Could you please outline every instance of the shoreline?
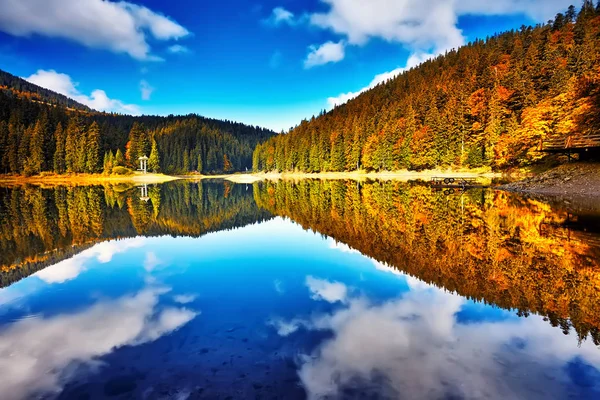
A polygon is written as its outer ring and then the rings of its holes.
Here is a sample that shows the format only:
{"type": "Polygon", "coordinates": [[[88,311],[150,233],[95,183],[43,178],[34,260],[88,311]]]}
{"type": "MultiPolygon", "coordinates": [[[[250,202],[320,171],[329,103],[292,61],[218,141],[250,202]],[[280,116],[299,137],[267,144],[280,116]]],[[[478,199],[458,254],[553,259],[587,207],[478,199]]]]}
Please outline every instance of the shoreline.
{"type": "Polygon", "coordinates": [[[145,184],[162,183],[180,179],[179,177],[161,174],[140,174],[136,173],[132,175],[126,175],[120,176],[116,175],[88,174],[72,174],[66,175],[52,174],[43,176],[41,175],[35,175],[30,177],[26,177],[17,175],[0,175],[0,185],[37,184],[51,184],[80,185],[110,183],[134,183],[145,184]]]}
{"type": "Polygon", "coordinates": [[[396,180],[400,181],[419,180],[428,180],[434,177],[462,177],[485,178],[491,179],[504,177],[509,175],[503,172],[497,172],[473,170],[435,170],[415,171],[401,170],[399,171],[371,172],[361,171],[339,172],[306,173],[300,172],[272,172],[242,173],[211,175],[191,175],[179,176],[183,179],[194,179],[198,180],[209,179],[221,179],[236,183],[244,183],[248,184],[260,181],[294,180],[311,179],[334,180],[354,180],[358,181],[371,180],[396,180]]]}
{"type": "Polygon", "coordinates": [[[552,196],[586,197],[600,200],[600,163],[584,162],[575,162],[568,164],[564,164],[522,180],[515,182],[499,186],[498,189],[517,193],[535,195],[552,196]]]}

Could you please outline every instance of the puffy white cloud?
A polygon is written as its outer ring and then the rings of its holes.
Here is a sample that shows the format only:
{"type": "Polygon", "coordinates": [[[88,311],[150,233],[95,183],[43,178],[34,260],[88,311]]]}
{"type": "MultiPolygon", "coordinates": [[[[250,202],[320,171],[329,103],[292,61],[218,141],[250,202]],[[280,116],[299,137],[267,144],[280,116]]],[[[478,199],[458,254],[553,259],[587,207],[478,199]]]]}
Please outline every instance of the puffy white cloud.
{"type": "Polygon", "coordinates": [[[112,300],[100,301],[92,306],[71,314],[62,314],[46,318],[38,317],[25,319],[5,326],[0,334],[0,372],[2,376],[3,398],[7,400],[35,397],[41,393],[58,393],[68,377],[69,366],[74,363],[92,365],[97,364],[97,359],[117,348],[127,345],[136,345],[152,341],[181,327],[198,315],[198,312],[184,308],[172,308],[160,309],[158,302],[159,296],[169,290],[154,287],[145,289],[135,294],[112,300]]]}
{"type": "Polygon", "coordinates": [[[95,257],[99,263],[106,263],[110,262],[115,254],[126,252],[129,249],[142,247],[144,244],[144,238],[133,238],[133,239],[122,241],[115,240],[99,243],[90,248],[79,253],[70,258],[47,267],[33,274],[43,281],[50,284],[57,283],[62,283],[75,278],[86,269],[86,263],[95,257]]]}
{"type": "Polygon", "coordinates": [[[312,294],[311,297],[315,300],[324,300],[330,303],[341,302],[345,302],[346,300],[348,290],[344,284],[339,282],[331,282],[327,280],[318,279],[308,275],[305,282],[312,294]]]}
{"type": "Polygon", "coordinates": [[[57,72],[53,70],[40,70],[34,74],[24,79],[34,84],[64,95],[92,108],[99,111],[116,112],[126,114],[138,115],[142,113],[138,105],[130,104],[126,104],[119,100],[109,98],[104,90],[99,89],[93,90],[89,96],[82,93],[77,89],[77,83],[74,83],[69,75],[57,72]]]}
{"type": "Polygon", "coordinates": [[[150,100],[151,96],[155,89],[155,88],[150,85],[146,80],[141,80],[140,82],[140,86],[141,96],[142,100],[150,100]]]}
{"type": "Polygon", "coordinates": [[[454,1],[440,0],[373,0],[366,2],[359,0],[322,0],[331,7],[327,12],[312,14],[310,20],[313,25],[330,30],[347,38],[349,44],[362,45],[372,38],[381,38],[388,41],[401,43],[412,49],[435,49],[441,51],[459,46],[465,42],[460,31],[456,26],[457,16],[454,10],[454,1]]]}
{"type": "Polygon", "coordinates": [[[167,50],[168,50],[168,52],[175,54],[185,54],[190,52],[190,50],[188,47],[178,44],[174,44],[176,45],[169,46],[167,50]]]}
{"type": "Polygon", "coordinates": [[[357,384],[362,389],[376,378],[377,385],[371,385],[380,397],[437,398],[449,397],[502,399],[507,398],[566,398],[570,395],[565,390],[565,383],[570,381],[565,365],[575,359],[580,359],[596,368],[600,368],[600,353],[590,340],[578,346],[577,338],[551,326],[539,316],[464,323],[456,318],[466,302],[463,298],[409,278],[411,291],[398,298],[382,303],[378,301],[373,302],[363,296],[348,298],[345,306],[335,310],[330,314],[312,315],[309,319],[275,320],[271,323],[283,337],[289,335],[301,328],[331,331],[331,339],[326,340],[310,354],[301,356],[300,378],[310,399],[341,397],[343,390],[357,384]]]}
{"type": "Polygon", "coordinates": [[[465,15],[508,15],[523,14],[539,22],[544,22],[556,14],[565,10],[573,2],[569,0],[550,0],[542,2],[534,0],[500,0],[491,2],[478,0],[371,0],[367,2],[360,0],[320,0],[328,6],[327,11],[311,14],[310,19],[311,24],[339,35],[350,45],[363,45],[375,38],[402,45],[411,53],[405,66],[376,76],[369,85],[355,92],[344,93],[326,99],[330,108],[344,103],[376,85],[417,65],[427,59],[464,44],[465,38],[457,25],[459,17],[465,15]]]}
{"type": "Polygon", "coordinates": [[[15,36],[30,36],[34,34],[71,40],[87,47],[105,49],[118,53],[125,53],[138,60],[158,60],[151,53],[147,38],[148,34],[158,40],[169,40],[182,38],[189,34],[188,30],[168,17],[144,7],[123,1],[118,2],[99,0],[0,0],[0,30],[15,36]]]}
{"type": "Polygon", "coordinates": [[[309,52],[304,62],[304,67],[308,69],[317,66],[341,61],[345,55],[345,43],[342,41],[336,43],[329,41],[319,46],[313,46],[309,47],[309,52]]]}

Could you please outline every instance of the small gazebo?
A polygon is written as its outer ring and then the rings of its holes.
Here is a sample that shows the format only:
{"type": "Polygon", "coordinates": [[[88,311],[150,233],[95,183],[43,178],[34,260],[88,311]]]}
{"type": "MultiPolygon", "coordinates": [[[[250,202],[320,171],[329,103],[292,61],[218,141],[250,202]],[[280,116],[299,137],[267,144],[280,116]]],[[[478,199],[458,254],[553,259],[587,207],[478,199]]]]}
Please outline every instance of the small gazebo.
{"type": "Polygon", "coordinates": [[[148,157],[144,155],[145,156],[140,156],[138,159],[140,163],[140,169],[138,170],[142,171],[142,173],[146,174],[147,172],[147,167],[148,157]]]}

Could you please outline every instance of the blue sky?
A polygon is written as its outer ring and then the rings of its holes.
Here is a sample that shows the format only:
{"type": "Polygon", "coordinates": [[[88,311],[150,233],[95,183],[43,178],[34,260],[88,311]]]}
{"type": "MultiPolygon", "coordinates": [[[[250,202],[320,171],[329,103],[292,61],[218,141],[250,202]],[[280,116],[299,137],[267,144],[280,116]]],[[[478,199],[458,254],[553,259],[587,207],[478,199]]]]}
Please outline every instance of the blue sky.
{"type": "Polygon", "coordinates": [[[527,24],[545,21],[566,9],[573,0],[498,0],[491,2],[476,0],[278,0],[260,2],[243,0],[197,1],[132,0],[128,2],[93,0],[0,0],[0,68],[44,86],[71,96],[98,109],[135,114],[177,114],[194,113],[268,127],[277,130],[287,129],[319,112],[354,96],[365,88],[435,55],[474,39],[527,24]]]}

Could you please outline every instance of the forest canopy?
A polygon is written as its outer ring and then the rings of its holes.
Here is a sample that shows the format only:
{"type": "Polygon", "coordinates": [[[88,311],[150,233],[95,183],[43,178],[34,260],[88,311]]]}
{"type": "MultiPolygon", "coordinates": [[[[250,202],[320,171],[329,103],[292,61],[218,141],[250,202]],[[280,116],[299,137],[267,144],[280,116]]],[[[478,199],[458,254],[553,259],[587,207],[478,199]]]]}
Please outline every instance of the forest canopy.
{"type": "Polygon", "coordinates": [[[114,167],[138,168],[137,158],[144,155],[150,158],[148,166],[153,172],[186,173],[193,171],[208,173],[242,171],[251,168],[253,150],[257,144],[266,140],[276,133],[266,129],[225,120],[210,119],[194,114],[183,116],[132,116],[97,112],[66,97],[42,88],[0,70],[0,173],[9,173],[31,175],[47,171],[57,173],[111,173],[114,167]]]}
{"type": "Polygon", "coordinates": [[[501,169],[529,165],[539,161],[547,155],[538,151],[539,142],[555,135],[566,137],[572,134],[596,135],[600,133],[600,2],[596,7],[591,0],[585,0],[579,12],[572,6],[548,23],[532,27],[524,27],[474,42],[428,61],[309,121],[305,120],[288,134],[277,136],[256,148],[253,157],[254,170],[302,171],[307,172],[365,170],[373,171],[407,169],[419,170],[437,167],[482,167],[501,169]]]}

